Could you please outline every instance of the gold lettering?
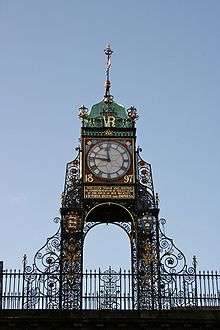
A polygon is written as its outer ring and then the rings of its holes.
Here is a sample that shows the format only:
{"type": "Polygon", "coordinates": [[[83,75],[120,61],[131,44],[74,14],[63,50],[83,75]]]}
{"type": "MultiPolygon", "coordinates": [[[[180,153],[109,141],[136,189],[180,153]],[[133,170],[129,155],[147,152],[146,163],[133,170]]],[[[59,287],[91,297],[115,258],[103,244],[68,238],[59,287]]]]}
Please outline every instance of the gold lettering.
{"type": "Polygon", "coordinates": [[[115,127],[115,117],[113,116],[103,116],[104,122],[104,126],[107,127],[115,127]]]}
{"type": "Polygon", "coordinates": [[[135,197],[134,194],[134,187],[126,186],[111,187],[105,186],[88,186],[86,187],[85,188],[85,198],[103,198],[120,199],[124,199],[129,198],[127,199],[132,199],[135,197]]]}

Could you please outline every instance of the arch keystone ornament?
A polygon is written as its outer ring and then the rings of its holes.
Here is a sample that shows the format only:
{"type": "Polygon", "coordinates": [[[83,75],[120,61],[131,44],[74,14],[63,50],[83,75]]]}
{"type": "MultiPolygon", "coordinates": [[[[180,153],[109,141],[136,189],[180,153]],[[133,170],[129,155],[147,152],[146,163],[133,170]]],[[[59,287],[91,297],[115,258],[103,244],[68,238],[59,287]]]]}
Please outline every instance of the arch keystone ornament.
{"type": "MultiPolygon", "coordinates": [[[[135,310],[164,309],[178,307],[196,306],[203,301],[198,299],[198,292],[195,256],[192,267],[188,267],[185,256],[164,233],[165,219],[159,219],[159,198],[154,188],[151,165],[141,158],[141,148],[136,146],[136,121],[138,117],[137,109],[132,105],[126,112],[125,107],[115,102],[110,92],[111,84],[110,79],[111,57],[113,52],[109,44],[105,51],[107,57],[105,91],[103,99],[89,109],[83,105],[79,110],[79,117],[82,121],[80,141],[80,146],[76,148],[78,153],[75,159],[67,163],[64,187],[61,199],[60,219],[56,217],[55,222],[60,224],[56,234],[47,240],[46,244],[36,253],[32,267],[28,267],[26,257],[24,261],[24,296],[22,302],[24,308],[36,308],[42,301],[46,301],[43,308],[76,309],[130,309],[135,310]],[[87,234],[93,227],[104,223],[111,223],[123,229],[128,236],[130,244],[131,268],[127,273],[121,271],[117,272],[111,268],[92,273],[83,269],[83,254],[85,238],[87,234]]],[[[216,283],[215,289],[218,285],[216,274],[216,283]]]]}

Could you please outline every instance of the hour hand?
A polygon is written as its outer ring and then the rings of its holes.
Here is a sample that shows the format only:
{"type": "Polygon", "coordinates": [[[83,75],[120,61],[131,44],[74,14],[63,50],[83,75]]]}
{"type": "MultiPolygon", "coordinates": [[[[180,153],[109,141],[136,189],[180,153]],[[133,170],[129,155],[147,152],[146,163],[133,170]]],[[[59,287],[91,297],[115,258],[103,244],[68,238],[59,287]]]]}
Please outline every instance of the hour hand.
{"type": "Polygon", "coordinates": [[[95,157],[95,159],[101,160],[104,161],[108,161],[108,158],[99,157],[95,157]]]}

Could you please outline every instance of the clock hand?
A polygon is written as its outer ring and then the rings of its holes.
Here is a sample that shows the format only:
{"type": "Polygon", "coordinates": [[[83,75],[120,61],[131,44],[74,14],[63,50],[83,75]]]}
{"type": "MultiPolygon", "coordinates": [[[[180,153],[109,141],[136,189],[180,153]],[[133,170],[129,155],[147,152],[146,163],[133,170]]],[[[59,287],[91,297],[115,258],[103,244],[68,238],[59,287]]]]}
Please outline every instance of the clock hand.
{"type": "Polygon", "coordinates": [[[107,155],[107,161],[110,162],[111,161],[109,151],[110,147],[109,149],[110,145],[111,144],[107,143],[107,149],[106,147],[107,155]]]}
{"type": "Polygon", "coordinates": [[[94,158],[100,160],[104,161],[108,161],[108,158],[96,157],[94,158]]]}

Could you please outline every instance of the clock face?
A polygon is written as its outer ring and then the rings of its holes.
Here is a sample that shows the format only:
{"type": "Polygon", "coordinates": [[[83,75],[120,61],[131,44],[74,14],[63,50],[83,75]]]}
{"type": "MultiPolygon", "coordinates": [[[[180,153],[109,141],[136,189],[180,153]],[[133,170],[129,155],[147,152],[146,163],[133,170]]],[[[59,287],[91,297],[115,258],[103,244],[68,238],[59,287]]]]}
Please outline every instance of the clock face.
{"type": "Polygon", "coordinates": [[[98,143],[91,147],[87,155],[87,164],[89,168],[93,175],[102,178],[111,180],[116,179],[123,176],[129,170],[131,162],[131,157],[129,151],[120,143],[113,141],[104,141],[98,143]]]}

